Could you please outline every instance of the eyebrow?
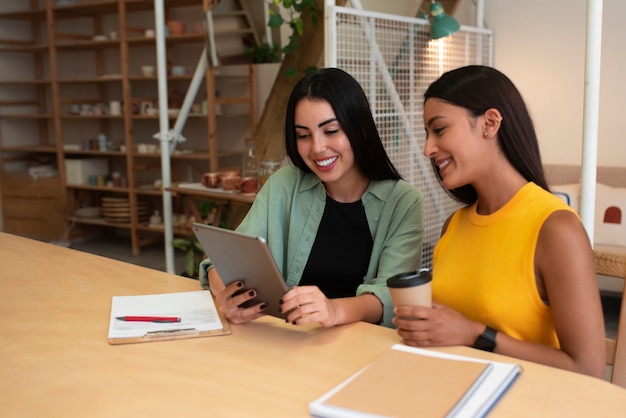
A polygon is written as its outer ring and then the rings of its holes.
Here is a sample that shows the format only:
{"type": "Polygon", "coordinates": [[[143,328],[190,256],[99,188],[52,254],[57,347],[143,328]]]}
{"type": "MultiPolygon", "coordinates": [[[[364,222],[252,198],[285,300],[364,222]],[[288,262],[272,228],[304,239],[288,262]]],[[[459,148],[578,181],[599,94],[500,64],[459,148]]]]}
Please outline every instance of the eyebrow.
{"type": "MultiPolygon", "coordinates": [[[[337,121],[337,118],[331,118],[318,124],[319,129],[320,128],[330,123],[337,121]]],[[[295,127],[295,128],[304,129],[309,129],[308,127],[296,124],[295,127]]]]}
{"type": "Polygon", "coordinates": [[[431,118],[430,118],[426,124],[426,126],[428,126],[430,127],[436,120],[441,119],[445,119],[445,117],[443,116],[435,116],[431,118]]]}

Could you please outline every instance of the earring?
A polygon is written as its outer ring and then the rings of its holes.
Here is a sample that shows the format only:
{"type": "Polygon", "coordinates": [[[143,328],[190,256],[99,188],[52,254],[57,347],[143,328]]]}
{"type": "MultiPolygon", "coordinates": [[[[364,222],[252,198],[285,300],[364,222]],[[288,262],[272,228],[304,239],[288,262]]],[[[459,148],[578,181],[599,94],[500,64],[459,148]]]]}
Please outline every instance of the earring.
{"type": "Polygon", "coordinates": [[[488,132],[486,131],[484,131],[483,134],[484,137],[487,137],[488,136],[488,132]]]}
{"type": "Polygon", "coordinates": [[[496,118],[496,121],[500,122],[501,120],[502,122],[503,117],[500,116],[496,118]]]}

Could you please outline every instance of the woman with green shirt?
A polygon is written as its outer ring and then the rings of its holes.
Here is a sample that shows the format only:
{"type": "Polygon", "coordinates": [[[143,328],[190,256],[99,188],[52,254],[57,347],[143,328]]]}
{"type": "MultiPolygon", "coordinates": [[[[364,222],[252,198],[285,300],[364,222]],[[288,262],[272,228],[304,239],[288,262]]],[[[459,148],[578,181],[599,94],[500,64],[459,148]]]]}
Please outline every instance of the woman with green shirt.
{"type": "MultiPolygon", "coordinates": [[[[283,312],[288,312],[287,321],[297,325],[316,323],[327,326],[363,321],[392,326],[393,306],[386,285],[387,278],[395,274],[418,269],[421,262],[423,227],[423,209],[421,192],[402,179],[385,152],[364,92],[356,80],[345,71],[327,67],[301,79],[294,88],[289,99],[285,124],[287,154],[293,165],[282,168],[271,176],[259,192],[249,212],[237,229],[244,233],[265,238],[274,258],[290,289],[281,300],[283,312]]],[[[245,289],[245,279],[225,287],[208,259],[201,264],[201,284],[214,292],[219,310],[233,323],[245,323],[263,315],[264,302],[244,309],[241,305],[256,296],[254,288],[234,296],[235,292],[245,289]]]]}

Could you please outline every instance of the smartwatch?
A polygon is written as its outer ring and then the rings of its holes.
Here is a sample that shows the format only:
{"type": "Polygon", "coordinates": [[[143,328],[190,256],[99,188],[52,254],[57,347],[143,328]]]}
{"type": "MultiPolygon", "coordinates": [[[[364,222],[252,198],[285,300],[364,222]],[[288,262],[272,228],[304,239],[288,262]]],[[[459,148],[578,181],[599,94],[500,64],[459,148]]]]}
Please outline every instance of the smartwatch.
{"type": "Polygon", "coordinates": [[[484,351],[493,352],[496,346],[496,337],[497,331],[491,327],[487,326],[483,333],[479,335],[474,344],[473,348],[479,349],[484,351]]]}

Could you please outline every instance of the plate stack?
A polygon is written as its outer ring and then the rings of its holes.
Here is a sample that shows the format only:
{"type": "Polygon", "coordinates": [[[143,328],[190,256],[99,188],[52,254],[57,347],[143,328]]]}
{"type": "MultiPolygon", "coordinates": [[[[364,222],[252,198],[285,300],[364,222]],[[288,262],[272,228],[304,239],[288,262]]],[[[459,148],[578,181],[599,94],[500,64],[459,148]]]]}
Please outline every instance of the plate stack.
{"type": "MultiPolygon", "coordinates": [[[[102,197],[102,214],[106,221],[114,223],[130,223],[132,213],[130,203],[128,198],[124,198],[102,197]]],[[[151,213],[150,210],[150,206],[149,202],[140,202],[137,203],[137,209],[139,221],[141,223],[147,222],[151,213]]]]}

